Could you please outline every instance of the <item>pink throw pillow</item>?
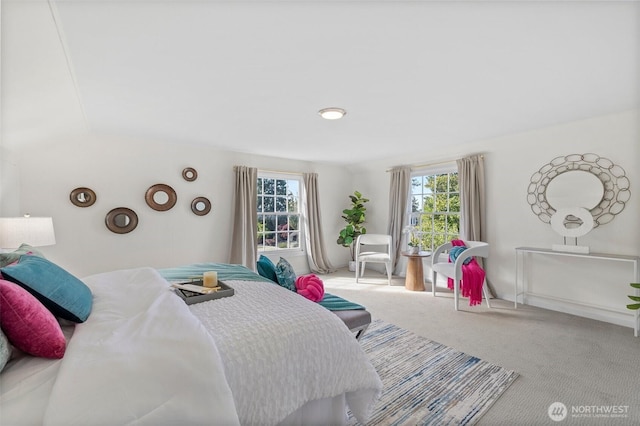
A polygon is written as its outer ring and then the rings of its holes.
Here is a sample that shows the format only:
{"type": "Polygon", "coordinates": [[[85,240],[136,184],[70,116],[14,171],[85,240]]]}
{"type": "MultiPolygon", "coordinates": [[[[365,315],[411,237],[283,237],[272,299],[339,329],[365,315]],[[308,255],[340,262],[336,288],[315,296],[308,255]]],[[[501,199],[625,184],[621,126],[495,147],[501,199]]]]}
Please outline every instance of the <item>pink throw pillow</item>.
{"type": "Polygon", "coordinates": [[[40,302],[34,296],[18,285],[8,281],[0,279],[0,322],[3,331],[11,343],[19,349],[33,356],[58,359],[63,357],[66,349],[66,341],[60,325],[52,313],[40,302]]]}
{"type": "Polygon", "coordinates": [[[298,294],[299,294],[312,301],[317,302],[321,301],[324,296],[324,288],[322,280],[314,274],[310,274],[308,275],[304,275],[297,278],[295,283],[298,294]]]}

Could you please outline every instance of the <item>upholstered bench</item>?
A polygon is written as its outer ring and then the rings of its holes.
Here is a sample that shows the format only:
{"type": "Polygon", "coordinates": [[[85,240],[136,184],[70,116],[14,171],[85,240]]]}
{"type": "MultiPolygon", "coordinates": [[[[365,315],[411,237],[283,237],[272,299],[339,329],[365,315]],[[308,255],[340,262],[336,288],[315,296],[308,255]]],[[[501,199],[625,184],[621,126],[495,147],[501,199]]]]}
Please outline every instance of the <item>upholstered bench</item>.
{"type": "Polygon", "coordinates": [[[331,311],[342,320],[345,324],[355,335],[356,339],[360,339],[367,329],[371,322],[371,314],[367,310],[360,309],[348,310],[331,311]]]}

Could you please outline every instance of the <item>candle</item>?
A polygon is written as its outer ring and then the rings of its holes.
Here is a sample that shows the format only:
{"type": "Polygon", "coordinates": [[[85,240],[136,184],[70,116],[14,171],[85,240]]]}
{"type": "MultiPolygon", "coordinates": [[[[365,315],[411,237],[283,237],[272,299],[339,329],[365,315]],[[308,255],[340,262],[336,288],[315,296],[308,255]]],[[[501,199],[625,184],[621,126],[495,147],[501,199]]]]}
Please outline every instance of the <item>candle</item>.
{"type": "Polygon", "coordinates": [[[217,272],[215,271],[208,271],[203,273],[203,283],[204,287],[212,288],[217,286],[217,272]]]}

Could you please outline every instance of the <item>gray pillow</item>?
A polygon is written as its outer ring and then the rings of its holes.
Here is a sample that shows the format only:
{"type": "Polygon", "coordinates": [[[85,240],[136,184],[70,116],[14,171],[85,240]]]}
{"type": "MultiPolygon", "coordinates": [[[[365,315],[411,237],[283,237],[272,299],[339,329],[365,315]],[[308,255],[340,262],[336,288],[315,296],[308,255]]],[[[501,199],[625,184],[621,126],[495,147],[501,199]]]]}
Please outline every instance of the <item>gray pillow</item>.
{"type": "Polygon", "coordinates": [[[11,354],[11,347],[9,342],[7,338],[0,329],[0,372],[2,370],[10,358],[11,354]]]}
{"type": "Polygon", "coordinates": [[[19,248],[12,252],[6,253],[0,253],[0,268],[4,267],[18,261],[21,256],[29,253],[36,256],[44,258],[44,255],[39,251],[31,246],[27,244],[22,244],[19,248]]]}

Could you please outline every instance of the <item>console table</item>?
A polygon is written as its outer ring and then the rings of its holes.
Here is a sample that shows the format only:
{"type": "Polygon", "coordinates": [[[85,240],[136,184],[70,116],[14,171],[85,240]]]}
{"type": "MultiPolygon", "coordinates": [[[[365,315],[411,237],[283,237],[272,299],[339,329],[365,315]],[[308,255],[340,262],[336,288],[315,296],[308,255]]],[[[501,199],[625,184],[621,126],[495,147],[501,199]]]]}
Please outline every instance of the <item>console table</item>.
{"type": "MultiPolygon", "coordinates": [[[[633,266],[633,281],[628,282],[640,282],[640,269],[639,271],[640,256],[620,255],[600,253],[576,253],[556,251],[550,249],[527,247],[516,247],[516,268],[515,291],[515,302],[517,307],[518,296],[522,295],[524,304],[524,297],[528,292],[528,283],[526,279],[527,258],[526,254],[537,254],[557,256],[567,256],[577,258],[584,258],[606,260],[618,262],[631,262],[633,266]],[[522,281],[521,290],[519,294],[518,290],[520,281],[522,281]]],[[[640,327],[640,310],[634,310],[634,336],[638,338],[640,327]]],[[[635,290],[635,295],[640,296],[640,289],[634,289],[629,286],[630,291],[635,290]]]]}

